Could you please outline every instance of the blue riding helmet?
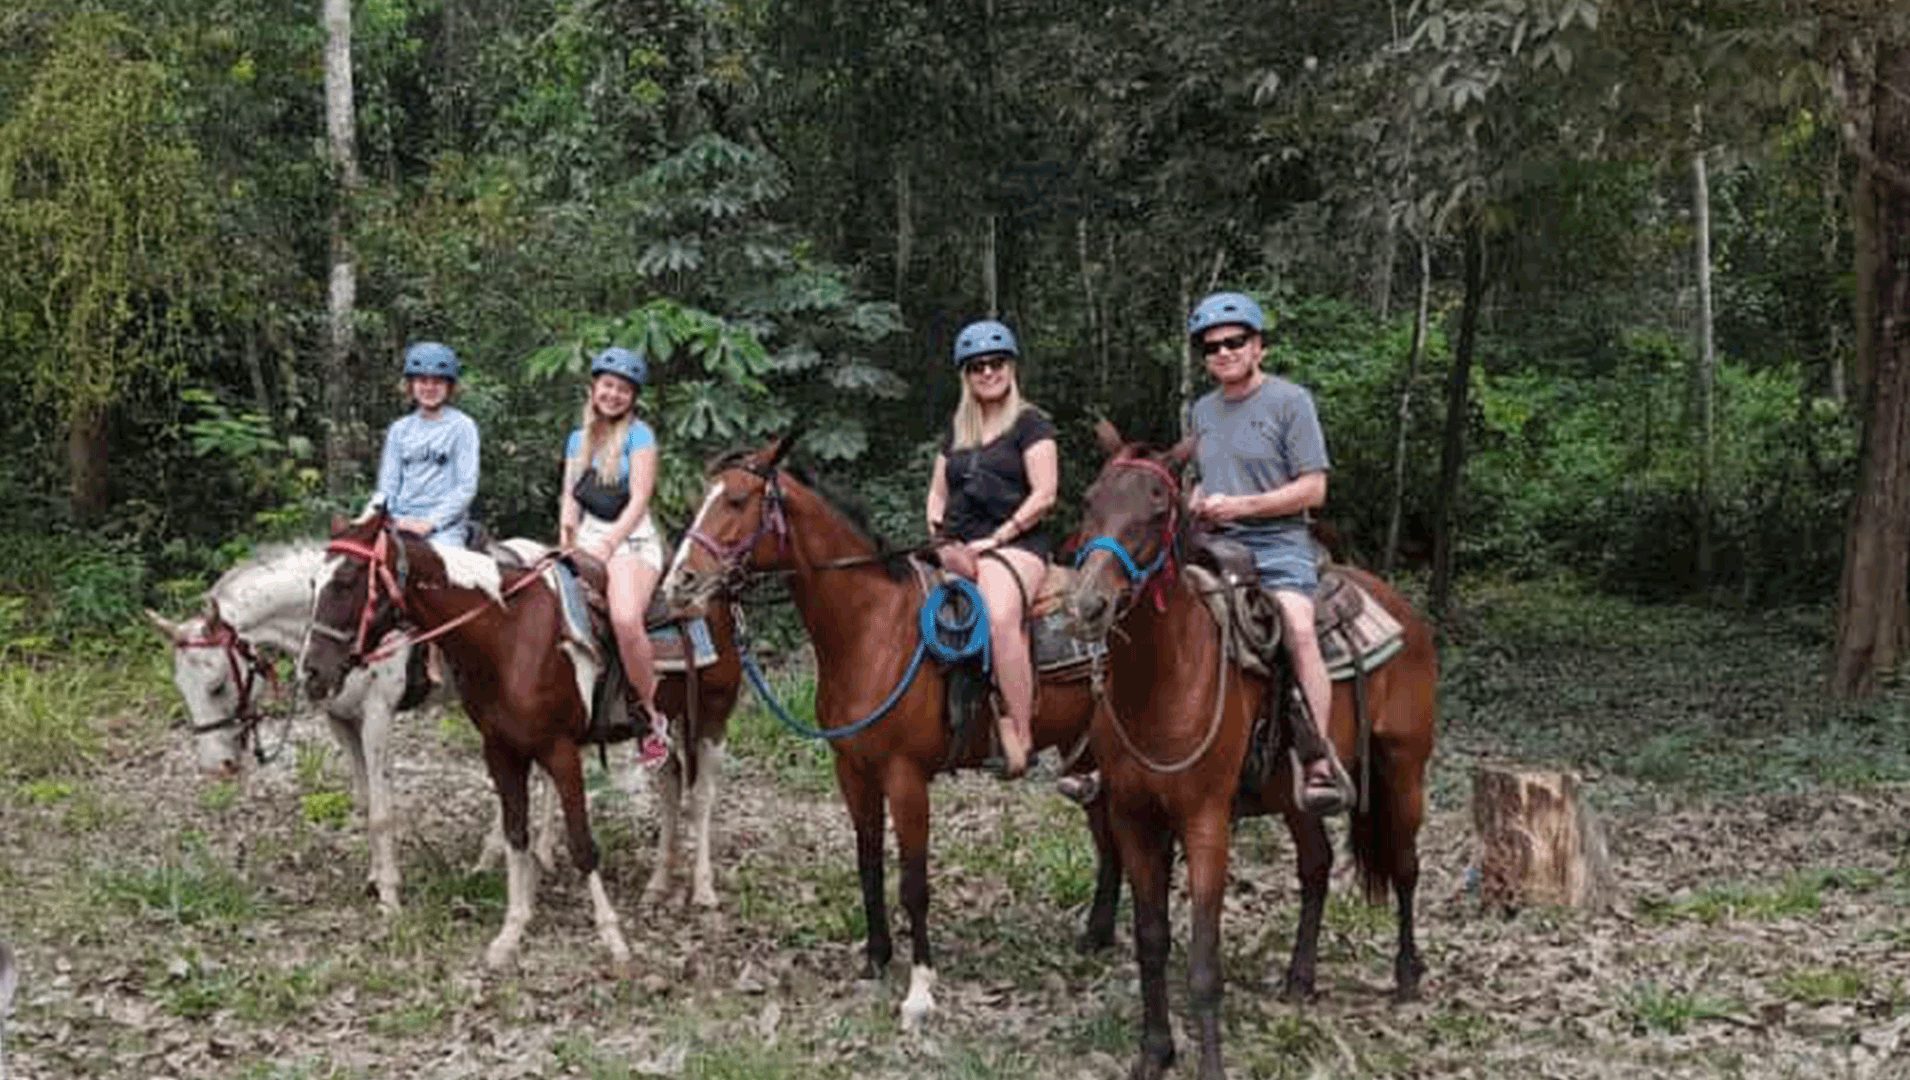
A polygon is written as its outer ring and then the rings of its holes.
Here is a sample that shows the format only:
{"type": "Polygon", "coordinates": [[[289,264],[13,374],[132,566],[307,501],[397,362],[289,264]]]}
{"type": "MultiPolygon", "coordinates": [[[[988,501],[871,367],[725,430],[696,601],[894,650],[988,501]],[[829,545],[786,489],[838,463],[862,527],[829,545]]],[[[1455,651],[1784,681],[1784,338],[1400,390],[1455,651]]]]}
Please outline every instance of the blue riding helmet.
{"type": "Polygon", "coordinates": [[[647,363],[641,355],[622,347],[612,346],[601,351],[593,359],[590,366],[590,372],[593,378],[599,374],[608,373],[621,377],[636,387],[643,387],[647,381],[647,363]]]}
{"type": "Polygon", "coordinates": [[[1016,336],[1011,329],[999,321],[985,320],[969,324],[957,335],[953,351],[953,363],[959,367],[972,357],[997,353],[1005,353],[1018,358],[1019,352],[1016,336]]]}
{"type": "Polygon", "coordinates": [[[1265,318],[1261,308],[1252,298],[1237,292],[1223,292],[1210,295],[1198,304],[1188,318],[1188,335],[1190,339],[1198,338],[1211,328],[1224,325],[1242,325],[1259,334],[1265,327],[1265,318]]]}
{"type": "Polygon", "coordinates": [[[404,355],[403,372],[404,377],[440,377],[456,383],[462,369],[459,359],[451,349],[439,342],[428,341],[416,343],[408,347],[404,355]]]}

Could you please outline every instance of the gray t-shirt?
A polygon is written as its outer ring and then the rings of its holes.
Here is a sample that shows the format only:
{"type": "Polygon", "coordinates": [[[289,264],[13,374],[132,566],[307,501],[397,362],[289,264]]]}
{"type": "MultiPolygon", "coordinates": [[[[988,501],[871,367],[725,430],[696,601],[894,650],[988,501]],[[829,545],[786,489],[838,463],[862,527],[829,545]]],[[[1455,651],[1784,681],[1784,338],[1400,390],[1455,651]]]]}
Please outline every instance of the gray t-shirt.
{"type": "MultiPolygon", "coordinates": [[[[1259,388],[1240,401],[1227,401],[1218,388],[1199,399],[1192,410],[1191,429],[1198,436],[1197,457],[1203,491],[1211,494],[1250,495],[1274,490],[1305,474],[1330,470],[1330,463],[1313,399],[1307,390],[1278,376],[1268,376],[1259,388]]],[[[1305,515],[1235,520],[1220,530],[1251,544],[1256,540],[1306,536],[1305,515]]]]}
{"type": "Polygon", "coordinates": [[[433,524],[431,539],[462,545],[466,540],[467,516],[478,487],[480,442],[476,424],[463,412],[446,404],[436,420],[427,420],[415,411],[394,422],[387,431],[376,489],[393,517],[425,519],[433,524]]]}

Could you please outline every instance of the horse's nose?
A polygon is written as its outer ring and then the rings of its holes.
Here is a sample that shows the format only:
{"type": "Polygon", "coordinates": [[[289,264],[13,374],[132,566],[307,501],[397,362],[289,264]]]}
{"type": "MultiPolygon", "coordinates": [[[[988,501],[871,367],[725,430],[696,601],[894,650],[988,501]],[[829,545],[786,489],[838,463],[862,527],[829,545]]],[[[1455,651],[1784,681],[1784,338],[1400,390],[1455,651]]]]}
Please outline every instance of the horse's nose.
{"type": "Polygon", "coordinates": [[[1101,636],[1103,624],[1107,616],[1109,600],[1097,592],[1078,592],[1069,600],[1069,610],[1072,617],[1074,631],[1079,637],[1092,638],[1101,636]]]}

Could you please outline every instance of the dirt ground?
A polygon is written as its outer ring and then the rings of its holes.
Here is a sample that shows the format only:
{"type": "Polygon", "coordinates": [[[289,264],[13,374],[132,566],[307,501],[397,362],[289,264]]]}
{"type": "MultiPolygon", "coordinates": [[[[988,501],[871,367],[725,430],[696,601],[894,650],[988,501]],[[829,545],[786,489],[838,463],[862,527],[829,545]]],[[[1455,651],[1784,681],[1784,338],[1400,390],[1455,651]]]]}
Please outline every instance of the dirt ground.
{"type": "MultiPolygon", "coordinates": [[[[894,1015],[908,978],[902,957],[882,984],[857,981],[862,933],[848,825],[818,758],[806,752],[734,754],[718,812],[718,911],[636,906],[652,857],[654,796],[616,758],[593,792],[611,889],[639,958],[634,981],[610,979],[576,876],[564,865],[544,882],[518,971],[486,973],[481,950],[502,919],[501,873],[470,874],[492,803],[463,721],[426,712],[402,718],[397,781],[404,818],[405,912],[387,920],[363,891],[366,845],[357,819],[336,822],[343,772],[321,729],[299,722],[285,751],[239,796],[196,777],[183,734],[131,723],[97,773],[80,787],[0,795],[0,932],[19,948],[24,979],[5,1045],[14,1080],[397,1077],[1121,1077],[1135,1049],[1138,1004],[1126,903],[1114,953],[1081,957],[1071,947],[1083,913],[1091,848],[1070,807],[1041,783],[1006,785],[968,776],[936,783],[933,917],[939,1011],[922,1033],[902,1034],[894,1015]]],[[[1323,943],[1318,1001],[1287,1005],[1273,993],[1288,949],[1297,898],[1288,841],[1276,824],[1249,822],[1239,831],[1224,930],[1226,1054],[1230,1075],[1262,1077],[1573,1077],[1910,1078],[1910,788],[1770,795],[1725,803],[1677,801],[1643,786],[1589,777],[1619,877],[1618,903],[1604,913],[1485,911],[1465,887],[1473,855],[1466,802],[1472,761],[1505,750],[1448,733],[1434,764],[1431,815],[1422,836],[1419,933],[1429,970],[1420,1004],[1389,1003],[1393,915],[1355,899],[1341,857],[1323,943]]],[[[1173,1007],[1184,1009],[1185,905],[1177,907],[1173,1007]]]]}

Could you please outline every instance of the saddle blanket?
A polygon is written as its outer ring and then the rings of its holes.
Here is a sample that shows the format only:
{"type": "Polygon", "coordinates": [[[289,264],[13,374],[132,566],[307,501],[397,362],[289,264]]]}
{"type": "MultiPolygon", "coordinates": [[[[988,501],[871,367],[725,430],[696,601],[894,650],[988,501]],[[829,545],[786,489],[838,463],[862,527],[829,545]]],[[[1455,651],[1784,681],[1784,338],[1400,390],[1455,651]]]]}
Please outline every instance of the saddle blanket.
{"type": "MultiPolygon", "coordinates": [[[[700,617],[681,622],[659,620],[662,605],[654,603],[645,616],[657,671],[661,674],[708,667],[717,661],[717,649],[706,621],[700,617]]],[[[565,563],[557,562],[543,571],[547,583],[560,598],[567,631],[573,641],[602,661],[588,603],[575,573],[565,563]]]]}

